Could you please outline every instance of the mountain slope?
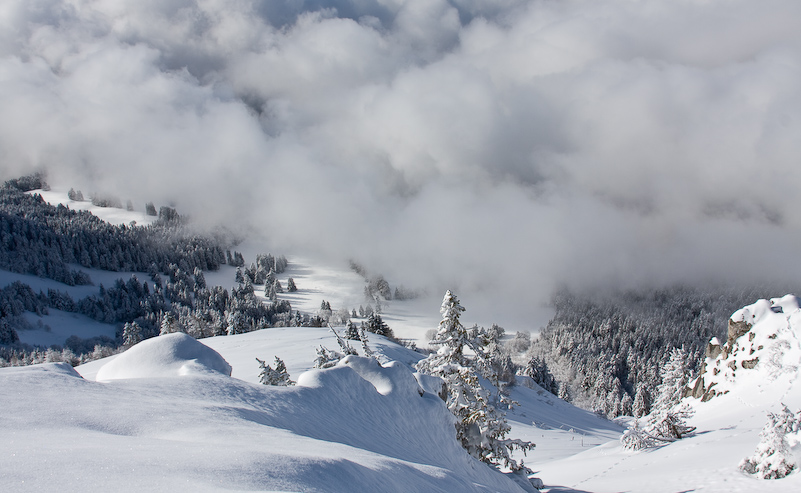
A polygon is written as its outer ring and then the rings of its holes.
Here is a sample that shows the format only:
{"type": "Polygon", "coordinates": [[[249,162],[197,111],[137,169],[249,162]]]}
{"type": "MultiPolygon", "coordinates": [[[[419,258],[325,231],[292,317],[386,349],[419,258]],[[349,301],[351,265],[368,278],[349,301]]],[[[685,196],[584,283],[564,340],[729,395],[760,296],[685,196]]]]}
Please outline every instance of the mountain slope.
{"type": "MultiPolygon", "coordinates": [[[[692,490],[730,492],[748,491],[785,492],[801,490],[801,475],[795,473],[780,480],[759,480],[738,470],[739,461],[754,454],[768,412],[777,412],[785,405],[794,411],[801,408],[801,314],[798,297],[787,296],[770,300],[761,300],[734,313],[729,326],[729,339],[722,347],[711,345],[704,372],[699,380],[697,396],[684,398],[697,412],[689,423],[697,428],[693,436],[653,449],[636,452],[625,451],[616,441],[560,461],[539,465],[538,474],[553,491],[573,490],[600,492],[625,491],[671,492],[692,490]]],[[[801,449],[796,440],[793,450],[797,463],[801,463],[801,449]]]]}

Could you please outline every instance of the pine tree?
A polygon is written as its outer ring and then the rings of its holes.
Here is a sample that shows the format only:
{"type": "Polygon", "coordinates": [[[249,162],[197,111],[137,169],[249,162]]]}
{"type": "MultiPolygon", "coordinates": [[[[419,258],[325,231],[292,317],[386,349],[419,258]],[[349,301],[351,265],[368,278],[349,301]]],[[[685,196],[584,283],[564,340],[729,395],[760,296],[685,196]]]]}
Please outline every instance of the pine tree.
{"type": "Polygon", "coordinates": [[[128,348],[142,341],[143,339],[143,330],[135,321],[124,324],[122,336],[123,341],[123,345],[128,348]]]}
{"type": "Polygon", "coordinates": [[[376,358],[375,354],[369,346],[368,342],[369,342],[365,331],[359,328],[358,332],[358,336],[362,343],[362,349],[365,357],[376,358]]]}
{"type": "Polygon", "coordinates": [[[360,340],[360,332],[356,324],[351,321],[349,321],[346,327],[344,335],[344,339],[355,340],[360,340]]]}
{"type": "Polygon", "coordinates": [[[295,385],[295,382],[290,379],[284,362],[276,356],[275,359],[275,369],[266,364],[265,361],[256,358],[260,365],[260,369],[262,370],[259,375],[260,382],[265,385],[284,386],[290,386],[295,385]]]}
{"type": "Polygon", "coordinates": [[[672,441],[680,439],[696,429],[687,425],[685,421],[693,415],[692,409],[686,404],[681,403],[689,378],[689,372],[687,366],[687,353],[682,349],[674,348],[671,352],[669,360],[662,369],[661,374],[662,382],[657,389],[658,395],[648,419],[649,425],[646,431],[652,438],[658,441],[672,441]]]}
{"type": "Polygon", "coordinates": [[[650,413],[650,398],[644,385],[639,385],[635,394],[634,402],[632,406],[632,410],[634,418],[640,418],[650,413]]]}
{"type": "Polygon", "coordinates": [[[172,312],[167,312],[163,315],[160,327],[160,331],[159,335],[163,335],[180,331],[179,328],[178,323],[175,317],[172,312]]]}
{"type": "Polygon", "coordinates": [[[14,328],[10,326],[6,319],[0,319],[0,344],[13,344],[19,342],[19,338],[18,334],[14,328]]]}
{"type": "MultiPolygon", "coordinates": [[[[510,454],[513,449],[528,450],[535,446],[528,442],[505,439],[510,429],[503,413],[498,411],[493,405],[490,393],[481,386],[477,372],[481,364],[475,360],[470,360],[465,354],[465,348],[471,349],[478,359],[482,359],[484,354],[481,341],[472,338],[460,321],[460,317],[464,309],[455,295],[447,290],[441,308],[442,319],[432,344],[440,346],[437,352],[430,355],[415,366],[419,372],[444,378],[447,388],[446,406],[457,418],[456,428],[457,438],[465,449],[473,456],[486,463],[497,465],[501,463],[513,470],[522,470],[523,466],[513,459],[510,454]]],[[[486,334],[481,334],[481,338],[485,340],[486,334]]]]}
{"type": "Polygon", "coordinates": [[[649,437],[639,426],[639,422],[636,418],[632,424],[623,434],[620,439],[620,440],[624,449],[635,451],[647,448],[651,446],[651,442],[649,437]]]}
{"type": "Polygon", "coordinates": [[[296,292],[297,288],[294,279],[290,277],[287,281],[287,291],[291,293],[296,292]]]}
{"type": "Polygon", "coordinates": [[[386,337],[390,339],[394,339],[394,333],[390,327],[385,323],[380,315],[376,313],[372,313],[368,316],[366,321],[362,323],[362,326],[365,331],[386,337]]]}
{"type": "Polygon", "coordinates": [[[782,410],[777,413],[768,413],[767,421],[760,434],[761,439],[753,456],[745,459],[740,464],[740,469],[761,479],[779,479],[785,477],[797,468],[786,435],[793,430],[796,419],[794,414],[784,405],[782,410]]]}

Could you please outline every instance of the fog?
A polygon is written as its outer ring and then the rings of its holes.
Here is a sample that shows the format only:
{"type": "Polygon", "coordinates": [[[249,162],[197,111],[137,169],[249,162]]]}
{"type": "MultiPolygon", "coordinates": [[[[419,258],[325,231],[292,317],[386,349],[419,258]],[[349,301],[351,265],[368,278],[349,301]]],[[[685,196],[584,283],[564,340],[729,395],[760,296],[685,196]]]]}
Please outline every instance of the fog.
{"type": "Polygon", "coordinates": [[[793,281],[801,272],[797,260],[801,245],[801,3],[794,0],[341,0],[337,1],[151,0],[5,0],[0,7],[0,166],[3,179],[46,168],[51,183],[130,198],[142,209],[145,201],[171,205],[207,225],[223,224],[261,239],[272,252],[311,255],[326,261],[356,260],[395,283],[428,290],[437,299],[447,287],[458,291],[464,304],[516,328],[537,329],[554,288],[659,286],[672,283],[793,281]]]}

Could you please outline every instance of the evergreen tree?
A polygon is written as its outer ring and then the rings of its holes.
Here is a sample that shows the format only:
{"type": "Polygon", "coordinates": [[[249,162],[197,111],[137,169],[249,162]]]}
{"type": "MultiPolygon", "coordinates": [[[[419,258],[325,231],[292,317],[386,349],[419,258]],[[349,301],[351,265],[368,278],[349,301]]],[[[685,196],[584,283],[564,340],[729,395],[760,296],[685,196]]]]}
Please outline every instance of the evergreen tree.
{"type": "Polygon", "coordinates": [[[290,277],[287,281],[287,291],[291,293],[296,292],[297,288],[294,279],[290,277]]]}
{"type": "Polygon", "coordinates": [[[124,325],[122,334],[123,344],[127,349],[137,344],[143,340],[143,331],[141,327],[135,322],[129,322],[124,325]]]}
{"type": "Polygon", "coordinates": [[[638,385],[632,408],[633,416],[636,418],[640,418],[650,413],[650,397],[644,385],[638,385]]]}
{"type": "Polygon", "coordinates": [[[284,362],[276,356],[275,359],[275,367],[274,369],[265,363],[266,362],[257,358],[256,359],[259,363],[261,371],[259,375],[259,380],[263,385],[286,386],[291,386],[296,383],[290,379],[284,362]]]}
{"type": "Polygon", "coordinates": [[[351,321],[349,321],[346,327],[344,335],[344,339],[355,340],[360,340],[360,332],[356,324],[351,321]]]}
{"type": "Polygon", "coordinates": [[[782,410],[777,413],[768,413],[767,421],[760,434],[761,439],[753,456],[742,460],[739,467],[742,471],[754,475],[760,479],[779,479],[785,477],[796,469],[797,465],[786,437],[787,433],[792,431],[796,420],[795,415],[784,405],[782,410]]]}
{"type": "Polygon", "coordinates": [[[532,357],[527,364],[523,372],[523,374],[530,377],[540,386],[545,390],[555,395],[558,393],[558,387],[556,381],[544,361],[537,357],[532,357]]]}
{"type": "Polygon", "coordinates": [[[164,313],[162,319],[160,326],[160,330],[159,335],[163,335],[180,331],[179,329],[178,322],[172,312],[168,312],[164,313]]]}
{"type": "Polygon", "coordinates": [[[667,442],[680,439],[696,429],[687,425],[685,421],[692,416],[693,412],[689,405],[681,403],[689,378],[687,364],[687,353],[682,349],[674,348],[671,352],[669,361],[663,367],[661,372],[662,382],[657,389],[658,395],[648,419],[649,425],[645,431],[656,441],[667,442]]]}
{"type": "Polygon", "coordinates": [[[476,355],[476,359],[482,358],[484,353],[481,342],[472,338],[460,321],[460,317],[464,309],[455,295],[447,290],[441,308],[442,320],[432,343],[439,346],[438,351],[430,355],[416,365],[418,371],[443,378],[446,382],[447,392],[446,405],[457,418],[456,428],[457,438],[465,449],[473,456],[484,462],[497,465],[501,463],[513,470],[520,470],[524,467],[511,458],[510,452],[515,448],[526,451],[534,447],[532,443],[505,439],[510,429],[504,415],[493,406],[490,393],[481,386],[477,372],[480,365],[477,361],[469,359],[465,354],[465,348],[469,349],[476,355]]]}
{"type": "Polygon", "coordinates": [[[630,450],[635,451],[647,448],[651,446],[651,442],[649,436],[639,427],[639,423],[637,419],[635,419],[632,424],[623,434],[620,439],[623,448],[630,450]]]}
{"type": "Polygon", "coordinates": [[[358,329],[358,336],[362,343],[362,348],[363,352],[366,357],[376,358],[375,354],[369,346],[367,336],[364,330],[358,329]]]}
{"type": "Polygon", "coordinates": [[[13,344],[19,342],[19,337],[15,329],[9,325],[8,321],[4,318],[0,318],[0,344],[13,344]]]}
{"type": "Polygon", "coordinates": [[[365,331],[386,337],[390,339],[394,339],[394,333],[390,327],[384,322],[381,316],[375,313],[372,313],[368,316],[366,321],[362,323],[362,327],[365,331]]]}

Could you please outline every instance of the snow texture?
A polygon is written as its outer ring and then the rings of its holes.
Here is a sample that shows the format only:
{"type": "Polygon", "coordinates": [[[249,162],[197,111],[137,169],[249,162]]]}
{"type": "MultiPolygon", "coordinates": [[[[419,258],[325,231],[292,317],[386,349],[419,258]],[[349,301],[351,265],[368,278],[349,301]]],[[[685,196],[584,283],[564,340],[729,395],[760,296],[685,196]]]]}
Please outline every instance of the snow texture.
{"type": "MultiPolygon", "coordinates": [[[[351,356],[334,368],[303,373],[296,387],[264,386],[235,379],[217,371],[192,371],[183,378],[142,378],[96,382],[84,379],[65,364],[48,364],[0,370],[0,384],[4,405],[1,410],[0,442],[4,444],[4,459],[0,468],[0,488],[4,491],[103,491],[211,491],[230,490],[289,491],[524,491],[512,479],[470,458],[454,439],[452,416],[437,396],[421,393],[411,370],[399,362],[382,368],[375,360],[351,356]]],[[[181,364],[194,358],[208,366],[216,360],[187,343],[179,333],[153,339],[157,355],[142,363],[148,371],[163,370],[177,374],[181,364]]],[[[108,369],[133,371],[141,357],[142,343],[102,367],[98,378],[108,369]]],[[[270,331],[259,331],[265,340],[270,331]]]]}
{"type": "Polygon", "coordinates": [[[123,379],[169,377],[216,372],[227,376],[231,375],[232,368],[219,353],[183,333],[172,333],[148,339],[134,346],[100,368],[95,379],[99,381],[110,381],[123,379]]]}

